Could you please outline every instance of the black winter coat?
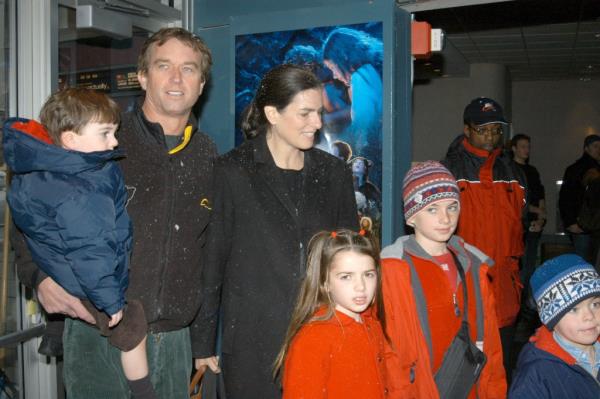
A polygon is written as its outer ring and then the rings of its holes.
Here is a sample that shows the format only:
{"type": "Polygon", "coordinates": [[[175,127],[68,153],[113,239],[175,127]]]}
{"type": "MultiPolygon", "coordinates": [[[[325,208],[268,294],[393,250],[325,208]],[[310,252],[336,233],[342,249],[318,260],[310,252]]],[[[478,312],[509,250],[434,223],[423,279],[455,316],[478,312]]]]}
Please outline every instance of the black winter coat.
{"type": "Polygon", "coordinates": [[[584,176],[587,171],[594,168],[600,171],[600,163],[584,152],[584,154],[574,163],[567,168],[564,173],[563,180],[559,194],[559,209],[564,228],[576,223],[582,204],[585,191],[585,187],[582,182],[584,176]]]}
{"type": "Polygon", "coordinates": [[[185,147],[169,155],[165,142],[164,133],[160,125],[148,122],[145,118],[139,104],[133,111],[124,115],[117,135],[119,146],[126,152],[126,157],[121,163],[129,196],[127,208],[134,225],[134,242],[130,270],[130,284],[127,294],[128,298],[141,300],[151,332],[173,331],[188,326],[195,317],[202,302],[200,278],[203,261],[202,251],[206,240],[206,229],[209,221],[212,198],[212,167],[217,153],[215,145],[209,137],[197,130],[195,118],[189,121],[192,126],[191,139],[185,147]]]}
{"type": "MultiPolygon", "coordinates": [[[[264,381],[273,381],[270,377],[271,367],[283,341],[300,284],[305,274],[306,248],[311,237],[319,231],[344,228],[358,229],[356,206],[350,171],[340,160],[318,149],[305,151],[305,163],[302,173],[303,187],[298,206],[291,200],[280,170],[275,165],[263,135],[243,144],[217,160],[215,167],[215,198],[213,216],[209,230],[208,261],[203,280],[206,289],[203,310],[197,322],[207,327],[197,341],[202,344],[194,357],[206,357],[215,353],[216,324],[220,304],[223,312],[223,329],[222,350],[224,354],[236,354],[241,351],[252,352],[264,367],[264,381]]],[[[225,385],[252,386],[250,381],[232,381],[225,368],[225,385]]],[[[248,387],[243,397],[252,398],[264,396],[248,387]]],[[[235,364],[239,371],[252,366],[248,364],[235,364]]]]}

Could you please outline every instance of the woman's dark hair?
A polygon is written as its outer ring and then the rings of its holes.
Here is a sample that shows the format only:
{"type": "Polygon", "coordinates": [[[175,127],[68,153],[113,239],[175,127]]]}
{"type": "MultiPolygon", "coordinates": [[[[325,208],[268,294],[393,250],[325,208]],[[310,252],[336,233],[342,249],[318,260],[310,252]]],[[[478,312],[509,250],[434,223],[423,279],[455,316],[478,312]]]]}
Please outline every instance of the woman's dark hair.
{"type": "Polygon", "coordinates": [[[273,68],[266,73],[260,83],[254,98],[244,111],[242,115],[241,129],[248,140],[267,132],[270,124],[265,115],[264,107],[269,106],[273,106],[280,112],[289,105],[297,94],[303,91],[311,89],[322,89],[322,83],[313,73],[306,69],[292,64],[283,64],[273,68]]]}

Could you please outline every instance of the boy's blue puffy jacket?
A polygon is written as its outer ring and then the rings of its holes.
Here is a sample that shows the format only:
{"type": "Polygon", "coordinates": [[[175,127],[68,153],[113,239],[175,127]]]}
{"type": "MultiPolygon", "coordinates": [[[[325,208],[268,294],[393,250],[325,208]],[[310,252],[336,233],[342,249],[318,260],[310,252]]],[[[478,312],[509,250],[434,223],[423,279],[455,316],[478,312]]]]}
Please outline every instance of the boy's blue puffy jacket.
{"type": "Polygon", "coordinates": [[[41,269],[72,295],[88,300],[101,310],[112,316],[125,305],[125,293],[128,283],[128,264],[132,241],[132,225],[126,211],[127,193],[120,168],[116,160],[123,155],[116,151],[106,151],[87,153],[66,150],[51,143],[43,127],[38,122],[15,118],[6,121],[3,130],[3,142],[5,161],[14,175],[7,198],[16,225],[23,233],[34,260],[41,269]]]}
{"type": "Polygon", "coordinates": [[[600,372],[594,377],[583,368],[576,364],[576,360],[559,345],[554,339],[551,331],[542,325],[520,353],[516,371],[508,396],[509,399],[561,399],[566,398],[589,399],[600,399],[600,372]]]}

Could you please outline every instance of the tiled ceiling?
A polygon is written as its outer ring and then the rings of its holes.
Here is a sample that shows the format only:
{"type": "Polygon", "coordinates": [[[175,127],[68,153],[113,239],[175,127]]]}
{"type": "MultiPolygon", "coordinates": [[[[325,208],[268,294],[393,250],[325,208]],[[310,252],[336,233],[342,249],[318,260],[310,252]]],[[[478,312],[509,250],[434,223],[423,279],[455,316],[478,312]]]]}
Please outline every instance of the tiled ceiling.
{"type": "Polygon", "coordinates": [[[600,0],[517,0],[506,2],[415,12],[415,20],[429,22],[433,27],[445,30],[447,42],[444,51],[428,60],[417,61],[414,74],[417,79],[448,76],[459,76],[468,74],[468,65],[472,63],[490,63],[503,64],[508,68],[512,80],[600,79],[600,0]]]}

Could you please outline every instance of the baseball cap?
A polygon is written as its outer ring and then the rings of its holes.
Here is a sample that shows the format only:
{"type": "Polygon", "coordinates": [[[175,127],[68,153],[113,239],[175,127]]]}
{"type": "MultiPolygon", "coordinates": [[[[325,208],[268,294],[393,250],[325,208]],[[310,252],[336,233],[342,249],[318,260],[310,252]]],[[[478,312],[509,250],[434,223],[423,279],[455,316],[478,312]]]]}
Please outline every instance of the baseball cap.
{"type": "Polygon", "coordinates": [[[474,125],[479,126],[495,123],[508,124],[504,117],[503,110],[500,104],[492,99],[484,97],[480,97],[472,100],[465,108],[463,118],[466,123],[470,123],[474,125]]]}

